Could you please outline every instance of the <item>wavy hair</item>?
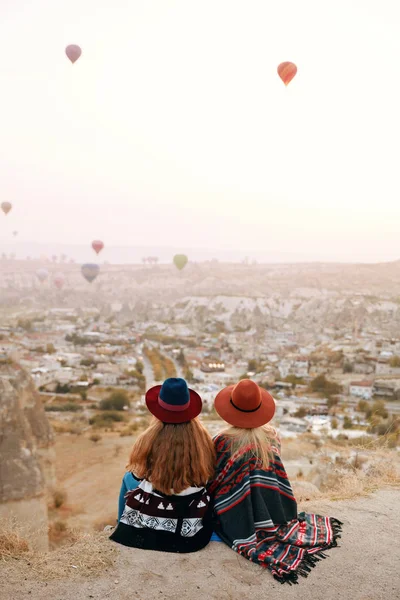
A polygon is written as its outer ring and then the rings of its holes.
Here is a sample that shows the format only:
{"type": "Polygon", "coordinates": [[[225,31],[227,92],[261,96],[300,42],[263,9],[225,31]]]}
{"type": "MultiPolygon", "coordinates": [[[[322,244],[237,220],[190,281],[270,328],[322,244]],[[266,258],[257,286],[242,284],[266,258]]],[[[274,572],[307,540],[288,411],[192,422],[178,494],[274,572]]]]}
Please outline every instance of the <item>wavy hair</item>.
{"type": "Polygon", "coordinates": [[[145,479],[151,482],[155,489],[165,494],[179,493],[191,486],[199,487],[205,485],[213,477],[215,466],[215,451],[213,442],[209,434],[197,418],[181,424],[165,424],[155,418],[150,426],[137,439],[132,449],[127,469],[140,479],[145,479]]]}
{"type": "Polygon", "coordinates": [[[280,453],[280,444],[277,432],[272,426],[266,425],[258,428],[244,428],[230,427],[222,432],[224,436],[230,438],[231,442],[230,448],[231,456],[237,453],[243,453],[247,456],[252,457],[258,457],[260,464],[260,468],[267,470],[272,459],[273,461],[274,451],[273,446],[280,453]]]}

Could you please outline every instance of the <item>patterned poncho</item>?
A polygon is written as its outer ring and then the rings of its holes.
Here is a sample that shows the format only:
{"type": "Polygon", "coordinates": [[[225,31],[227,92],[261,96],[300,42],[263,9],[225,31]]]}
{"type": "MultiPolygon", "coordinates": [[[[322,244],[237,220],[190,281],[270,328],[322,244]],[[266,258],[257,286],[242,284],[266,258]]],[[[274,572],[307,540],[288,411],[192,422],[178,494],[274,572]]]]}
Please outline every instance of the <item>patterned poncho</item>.
{"type": "Polygon", "coordinates": [[[231,455],[230,446],[230,438],[221,434],[214,439],[217,455],[216,477],[208,489],[214,494],[214,507],[216,519],[215,529],[222,539],[234,550],[248,559],[270,570],[275,578],[282,583],[297,583],[299,575],[306,577],[319,560],[326,557],[323,551],[337,545],[337,538],[340,537],[341,523],[337,519],[304,513],[297,514],[297,505],[283,464],[281,460],[279,443],[277,440],[272,447],[274,457],[267,470],[260,469],[260,461],[253,455],[251,447],[246,447],[231,455]]]}

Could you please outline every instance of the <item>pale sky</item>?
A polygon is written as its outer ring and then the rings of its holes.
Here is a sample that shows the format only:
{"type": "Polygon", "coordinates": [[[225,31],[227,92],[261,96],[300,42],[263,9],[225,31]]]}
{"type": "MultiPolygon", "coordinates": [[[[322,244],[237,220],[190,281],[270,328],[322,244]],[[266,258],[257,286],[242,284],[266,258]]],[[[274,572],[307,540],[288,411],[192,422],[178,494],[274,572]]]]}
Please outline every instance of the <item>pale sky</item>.
{"type": "Polygon", "coordinates": [[[2,0],[0,4],[0,199],[13,202],[14,208],[7,218],[0,218],[0,236],[3,242],[17,229],[19,241],[85,243],[99,237],[108,245],[176,246],[189,253],[195,247],[263,252],[266,258],[281,253],[307,260],[388,260],[400,258],[400,5],[398,0],[39,0],[2,0]],[[287,60],[297,63],[298,73],[287,89],[276,74],[277,64],[287,60]],[[73,66],[63,54],[67,44],[80,44],[83,54],[73,66]]]}

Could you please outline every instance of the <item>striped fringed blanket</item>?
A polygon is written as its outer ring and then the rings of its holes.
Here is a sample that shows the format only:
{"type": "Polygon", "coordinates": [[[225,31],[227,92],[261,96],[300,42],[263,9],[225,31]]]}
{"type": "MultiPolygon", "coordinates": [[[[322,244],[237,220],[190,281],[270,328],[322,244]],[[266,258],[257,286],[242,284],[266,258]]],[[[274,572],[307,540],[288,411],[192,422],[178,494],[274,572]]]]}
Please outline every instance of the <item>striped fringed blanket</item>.
{"type": "Polygon", "coordinates": [[[275,578],[282,583],[298,583],[298,575],[305,577],[321,558],[327,558],[323,551],[337,545],[342,523],[335,518],[303,513],[297,514],[297,505],[283,464],[280,458],[279,441],[272,448],[275,456],[268,470],[261,470],[257,459],[251,455],[251,448],[245,448],[232,456],[229,449],[230,443],[228,438],[221,434],[214,439],[217,452],[216,476],[209,489],[214,494],[214,507],[216,519],[215,529],[222,539],[234,550],[248,559],[270,570],[275,578]]]}

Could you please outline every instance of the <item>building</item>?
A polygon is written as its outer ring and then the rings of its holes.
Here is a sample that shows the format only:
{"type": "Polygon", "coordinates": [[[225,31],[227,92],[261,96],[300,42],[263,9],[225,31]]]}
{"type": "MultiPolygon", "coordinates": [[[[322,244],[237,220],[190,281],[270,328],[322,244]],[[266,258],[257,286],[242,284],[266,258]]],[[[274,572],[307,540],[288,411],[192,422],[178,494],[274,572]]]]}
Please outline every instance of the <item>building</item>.
{"type": "Polygon", "coordinates": [[[349,391],[350,395],[361,398],[367,400],[372,398],[373,394],[373,390],[374,382],[370,380],[363,380],[365,381],[351,382],[349,386],[349,391]]]}
{"type": "Polygon", "coordinates": [[[209,373],[224,372],[225,370],[225,364],[221,362],[203,362],[201,365],[200,370],[205,373],[209,373]]]}
{"type": "Polygon", "coordinates": [[[400,381],[396,380],[376,380],[373,387],[373,395],[378,396],[392,398],[396,398],[396,399],[400,397],[400,381]]]}

